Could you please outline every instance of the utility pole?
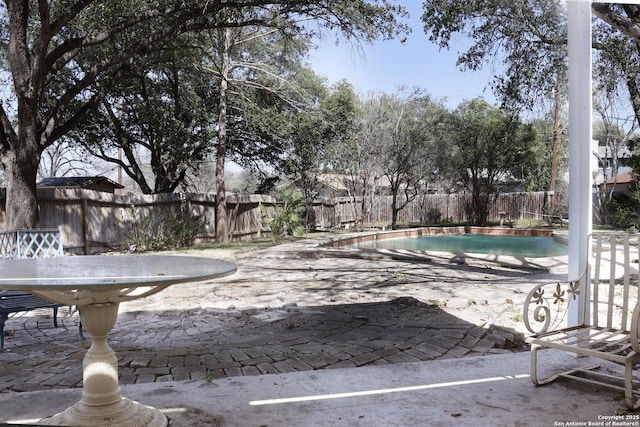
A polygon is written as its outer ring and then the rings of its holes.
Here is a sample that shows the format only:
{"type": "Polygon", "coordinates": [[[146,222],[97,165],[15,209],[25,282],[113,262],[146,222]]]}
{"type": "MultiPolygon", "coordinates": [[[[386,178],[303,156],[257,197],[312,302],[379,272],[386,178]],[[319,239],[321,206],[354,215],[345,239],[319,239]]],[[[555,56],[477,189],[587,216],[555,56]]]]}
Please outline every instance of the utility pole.
{"type": "Polygon", "coordinates": [[[552,214],[555,208],[556,192],[557,166],[557,161],[559,138],[559,124],[560,102],[560,78],[557,76],[554,105],[554,119],[552,156],[551,179],[550,189],[552,193],[550,208],[552,214]]]}

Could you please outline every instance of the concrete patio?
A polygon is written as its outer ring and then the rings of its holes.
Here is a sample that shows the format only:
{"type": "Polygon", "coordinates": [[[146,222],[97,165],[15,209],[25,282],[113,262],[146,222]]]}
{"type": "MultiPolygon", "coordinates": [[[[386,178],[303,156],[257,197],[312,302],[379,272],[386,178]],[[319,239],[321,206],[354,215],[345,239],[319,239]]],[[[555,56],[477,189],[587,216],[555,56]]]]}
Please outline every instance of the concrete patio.
{"type": "MultiPolygon", "coordinates": [[[[136,401],[161,409],[168,417],[171,426],[227,426],[248,427],[305,426],[480,426],[528,426],[639,425],[638,415],[627,412],[615,393],[608,389],[594,389],[578,383],[561,381],[542,387],[534,387],[528,375],[528,353],[513,354],[345,369],[337,369],[254,376],[231,377],[208,381],[181,381],[123,386],[124,395],[136,401]]],[[[37,392],[0,394],[2,420],[9,423],[30,424],[64,409],[80,399],[80,389],[58,389],[37,392]]],[[[555,354],[548,359],[549,367],[563,369],[576,363],[575,357],[555,354]]]]}

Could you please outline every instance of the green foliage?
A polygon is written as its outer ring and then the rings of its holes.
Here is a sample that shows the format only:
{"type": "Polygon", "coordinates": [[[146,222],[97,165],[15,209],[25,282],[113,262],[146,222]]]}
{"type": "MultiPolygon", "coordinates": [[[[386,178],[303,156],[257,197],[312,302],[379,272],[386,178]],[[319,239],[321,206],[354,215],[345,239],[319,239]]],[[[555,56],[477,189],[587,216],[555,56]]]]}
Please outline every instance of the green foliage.
{"type": "MultiPolygon", "coordinates": [[[[502,105],[516,109],[523,106],[532,107],[552,93],[557,82],[562,85],[561,92],[566,93],[567,73],[567,22],[566,3],[556,0],[424,0],[422,18],[424,29],[430,40],[442,48],[449,49],[452,42],[462,39],[469,42],[458,56],[457,62],[461,69],[473,71],[489,66],[493,70],[496,63],[501,73],[494,76],[492,87],[502,105]]],[[[640,117],[640,88],[638,84],[639,56],[637,45],[640,39],[639,5],[601,4],[594,2],[591,8],[593,14],[601,19],[593,20],[594,77],[599,86],[620,95],[620,89],[626,87],[636,117],[640,117]]]]}
{"type": "Polygon", "coordinates": [[[443,48],[449,48],[451,40],[455,40],[462,36],[470,41],[469,48],[457,57],[460,68],[473,71],[500,61],[504,63],[502,76],[495,76],[492,86],[498,98],[506,105],[532,105],[551,92],[558,76],[566,75],[566,26],[565,9],[562,3],[556,0],[532,0],[516,1],[494,0],[426,0],[423,4],[422,20],[430,40],[443,48]]]}
{"type": "Polygon", "coordinates": [[[329,153],[336,144],[341,144],[349,138],[355,113],[355,95],[351,86],[343,82],[338,84],[329,90],[324,86],[324,81],[314,74],[306,74],[304,80],[299,82],[305,93],[309,94],[305,103],[305,108],[288,118],[289,128],[287,133],[284,137],[288,144],[286,148],[287,155],[277,167],[284,174],[294,179],[309,207],[318,194],[318,176],[321,170],[331,159],[329,153]]]}
{"type": "Polygon", "coordinates": [[[630,195],[625,193],[615,193],[606,206],[607,212],[608,225],[619,229],[640,228],[640,204],[637,199],[630,195]]]}
{"type": "MultiPolygon", "coordinates": [[[[551,189],[553,157],[554,133],[553,122],[542,119],[532,120],[531,124],[536,132],[536,138],[532,143],[530,153],[530,158],[522,167],[524,186],[524,191],[545,191],[551,189]]],[[[561,168],[561,170],[556,170],[556,189],[558,186],[558,181],[566,182],[562,177],[566,174],[562,173],[568,164],[568,138],[566,133],[558,132],[557,159],[558,159],[556,169],[561,168]]]]}
{"type": "Polygon", "coordinates": [[[169,212],[162,214],[150,215],[142,216],[140,211],[137,207],[132,207],[133,218],[137,218],[132,225],[130,231],[127,236],[127,244],[130,248],[133,247],[138,251],[160,250],[167,249],[174,249],[192,246],[197,235],[203,226],[202,219],[198,216],[193,216],[184,209],[175,214],[169,212]]]}
{"type": "Polygon", "coordinates": [[[102,101],[100,107],[91,112],[86,122],[71,132],[73,139],[81,141],[93,155],[108,162],[117,163],[138,185],[144,194],[170,193],[183,184],[187,171],[197,172],[201,163],[211,152],[217,122],[212,112],[217,107],[216,84],[193,65],[193,57],[199,53],[200,49],[181,47],[186,44],[197,44],[198,40],[183,36],[171,42],[177,47],[167,52],[157,52],[131,60],[126,73],[103,83],[103,89],[108,92],[102,101]],[[124,159],[116,158],[116,146],[124,159]],[[151,169],[144,170],[147,161],[151,169]]]}
{"type": "MultiPolygon", "coordinates": [[[[399,212],[435,180],[442,178],[449,152],[446,145],[447,139],[441,137],[442,123],[445,123],[448,112],[442,103],[434,99],[422,89],[406,90],[401,89],[394,95],[373,95],[360,102],[359,113],[356,117],[355,136],[334,148],[334,164],[343,173],[350,174],[352,182],[350,192],[355,195],[359,193],[364,200],[379,178],[385,175],[390,185],[392,218],[391,227],[396,229],[399,212]]],[[[362,221],[366,220],[365,212],[367,207],[362,203],[360,210],[363,214],[362,221]]]]}
{"type": "Polygon", "coordinates": [[[307,207],[305,199],[296,191],[289,189],[284,189],[275,197],[280,200],[280,204],[276,208],[276,212],[274,217],[267,220],[274,237],[279,238],[289,236],[294,236],[298,237],[304,235],[306,230],[303,225],[305,220],[305,214],[307,207]]]}
{"type": "Polygon", "coordinates": [[[497,196],[501,186],[507,184],[512,175],[512,170],[517,167],[523,168],[535,159],[533,150],[536,134],[532,126],[523,124],[518,117],[491,106],[485,100],[476,99],[462,103],[453,113],[448,133],[454,148],[452,154],[454,169],[464,190],[471,194],[464,206],[471,225],[486,226],[489,208],[497,196]]]}
{"type": "MultiPolygon", "coordinates": [[[[600,5],[593,8],[593,12],[602,19],[595,19],[593,29],[594,63],[593,72],[594,80],[600,92],[605,92],[618,100],[623,100],[632,107],[637,121],[640,116],[640,86],[638,85],[640,73],[640,55],[637,42],[638,6],[618,5],[600,5]],[[617,26],[612,23],[619,19],[628,20],[626,26],[617,26]]],[[[620,117],[620,110],[616,110],[614,116],[620,117]]]]}
{"type": "Polygon", "coordinates": [[[424,220],[424,225],[435,224],[439,224],[442,220],[442,215],[439,209],[437,208],[431,208],[426,211],[424,220]]]}

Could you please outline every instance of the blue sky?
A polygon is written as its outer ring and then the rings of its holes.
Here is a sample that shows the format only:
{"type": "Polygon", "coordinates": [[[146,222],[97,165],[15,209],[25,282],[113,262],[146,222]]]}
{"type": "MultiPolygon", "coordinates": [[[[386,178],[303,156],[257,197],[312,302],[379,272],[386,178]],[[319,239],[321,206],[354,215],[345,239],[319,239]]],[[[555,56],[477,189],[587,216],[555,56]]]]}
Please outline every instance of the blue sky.
{"type": "Polygon", "coordinates": [[[400,84],[410,88],[421,87],[437,99],[446,98],[446,104],[452,109],[465,99],[483,97],[493,104],[494,98],[488,86],[491,80],[490,67],[474,72],[469,71],[461,72],[456,65],[457,52],[465,49],[465,40],[460,38],[459,43],[452,42],[449,51],[439,50],[438,46],[430,42],[424,32],[421,20],[422,2],[415,0],[401,0],[397,2],[406,7],[411,16],[408,22],[414,31],[403,45],[399,40],[377,42],[373,45],[363,45],[364,56],[357,52],[354,47],[345,43],[335,46],[334,39],[329,35],[319,49],[311,52],[310,59],[310,67],[318,74],[327,78],[330,85],[344,78],[352,83],[358,92],[362,94],[378,91],[394,94],[400,84]]]}

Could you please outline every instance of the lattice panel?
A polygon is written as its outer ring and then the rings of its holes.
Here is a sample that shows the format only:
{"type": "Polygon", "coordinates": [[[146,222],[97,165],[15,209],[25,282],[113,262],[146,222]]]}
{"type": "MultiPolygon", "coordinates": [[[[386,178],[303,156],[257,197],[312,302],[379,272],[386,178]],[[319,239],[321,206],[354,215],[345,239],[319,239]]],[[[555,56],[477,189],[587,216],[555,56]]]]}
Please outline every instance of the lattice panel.
{"type": "Polygon", "coordinates": [[[16,232],[0,232],[0,260],[11,259],[15,259],[16,244],[15,246],[16,236],[16,232]]]}
{"type": "Polygon", "coordinates": [[[62,256],[63,254],[63,247],[59,230],[18,230],[14,231],[0,232],[0,259],[44,258],[62,256]]]}

